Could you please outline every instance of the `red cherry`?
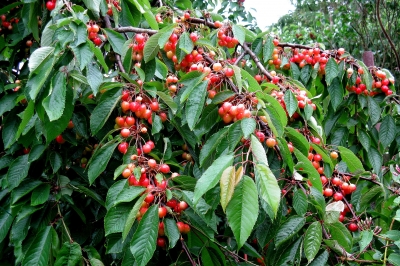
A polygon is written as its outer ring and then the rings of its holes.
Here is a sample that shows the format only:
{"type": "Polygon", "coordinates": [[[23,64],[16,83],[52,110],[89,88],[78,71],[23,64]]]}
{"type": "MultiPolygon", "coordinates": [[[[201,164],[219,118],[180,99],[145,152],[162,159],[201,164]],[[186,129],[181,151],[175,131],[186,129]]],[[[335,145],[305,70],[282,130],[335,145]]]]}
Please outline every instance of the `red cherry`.
{"type": "Polygon", "coordinates": [[[164,224],[165,223],[161,222],[159,224],[158,232],[158,236],[163,236],[165,235],[165,231],[164,224]]]}
{"type": "Polygon", "coordinates": [[[118,145],[118,149],[122,154],[126,154],[129,144],[127,142],[123,142],[118,145]]]}
{"type": "Polygon", "coordinates": [[[166,205],[171,208],[172,208],[172,209],[176,207],[178,203],[177,202],[175,199],[170,199],[172,200],[167,201],[166,205]]]}
{"type": "Polygon", "coordinates": [[[158,111],[159,109],[159,103],[155,101],[153,101],[150,105],[151,110],[154,111],[158,111]]]}
{"type": "Polygon", "coordinates": [[[348,225],[348,229],[352,232],[356,232],[358,229],[358,228],[357,224],[353,223],[351,223],[348,225]]]}
{"type": "Polygon", "coordinates": [[[230,68],[225,68],[224,71],[226,76],[228,77],[232,77],[234,74],[234,70],[230,68]]]}
{"type": "Polygon", "coordinates": [[[135,41],[139,44],[143,44],[145,41],[145,37],[141,34],[136,34],[135,37],[135,41]]]}
{"type": "Polygon", "coordinates": [[[332,179],[332,184],[336,186],[340,186],[342,183],[343,182],[339,179],[341,178],[335,177],[332,179]]]}
{"type": "Polygon", "coordinates": [[[316,161],[318,162],[322,160],[322,156],[318,154],[315,154],[313,158],[315,162],[316,161]]]}
{"type": "Polygon", "coordinates": [[[157,164],[155,160],[153,159],[149,159],[148,164],[150,168],[156,168],[157,164]]]}
{"type": "Polygon", "coordinates": [[[333,190],[330,188],[325,188],[323,192],[324,196],[327,197],[331,197],[333,194],[333,190]]]}
{"type": "Polygon", "coordinates": [[[161,207],[159,207],[158,212],[159,218],[162,218],[166,216],[167,214],[167,209],[163,206],[161,207]]]}
{"type": "Polygon", "coordinates": [[[188,204],[184,201],[181,201],[179,204],[179,206],[180,210],[184,210],[188,208],[188,204]]]}
{"type": "Polygon", "coordinates": [[[333,196],[333,197],[335,201],[339,201],[343,199],[343,194],[339,192],[336,192],[333,196]]]}
{"type": "Polygon", "coordinates": [[[198,39],[198,35],[195,33],[193,31],[190,35],[190,39],[193,40],[191,41],[195,43],[198,39]]]}
{"type": "Polygon", "coordinates": [[[124,138],[125,138],[129,137],[130,133],[131,133],[129,129],[125,128],[121,130],[120,135],[124,138]]]}
{"type": "Polygon", "coordinates": [[[98,38],[93,39],[93,43],[97,46],[100,46],[102,44],[102,40],[101,39],[97,37],[98,38]]]}
{"type": "Polygon", "coordinates": [[[46,2],[46,8],[50,11],[54,10],[56,5],[54,2],[50,1],[46,2]]]}
{"type": "Polygon", "coordinates": [[[144,200],[144,201],[148,203],[152,203],[154,200],[154,195],[150,193],[149,193],[144,200]]]}
{"type": "Polygon", "coordinates": [[[62,135],[58,135],[56,138],[56,142],[60,144],[66,143],[65,142],[65,140],[62,135]]]}
{"type": "Polygon", "coordinates": [[[128,182],[130,186],[139,186],[139,181],[134,177],[136,176],[132,175],[128,178],[128,182]]]}
{"type": "Polygon", "coordinates": [[[176,224],[180,233],[184,233],[185,231],[185,224],[182,222],[177,222],[176,224]]]}
{"type": "Polygon", "coordinates": [[[164,248],[166,245],[166,241],[164,237],[158,237],[157,240],[157,246],[162,247],[160,248],[164,248]]]}
{"type": "Polygon", "coordinates": [[[184,224],[184,229],[183,233],[186,234],[188,234],[190,231],[190,226],[188,224],[184,224]]]}
{"type": "Polygon", "coordinates": [[[160,171],[165,174],[170,172],[170,167],[166,164],[162,164],[160,167],[160,171]]]}
{"type": "Polygon", "coordinates": [[[146,153],[150,153],[151,151],[152,150],[150,145],[148,144],[144,144],[142,148],[143,148],[143,152],[146,153]]]}

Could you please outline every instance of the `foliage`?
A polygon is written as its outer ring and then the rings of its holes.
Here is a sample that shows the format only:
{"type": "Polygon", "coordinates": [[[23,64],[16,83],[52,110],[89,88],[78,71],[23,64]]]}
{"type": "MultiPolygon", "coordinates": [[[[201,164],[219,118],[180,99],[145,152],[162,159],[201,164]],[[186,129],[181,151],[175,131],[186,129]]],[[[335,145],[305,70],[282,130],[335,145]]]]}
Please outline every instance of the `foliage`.
{"type": "Polygon", "coordinates": [[[260,265],[399,264],[400,206],[399,188],[400,106],[399,97],[393,92],[395,81],[390,71],[376,67],[368,68],[342,49],[326,51],[314,46],[281,43],[266,33],[258,34],[234,23],[218,21],[217,17],[204,19],[189,1],[176,1],[160,7],[160,1],[151,4],[146,0],[47,1],[2,2],[0,97],[1,132],[0,175],[0,259],[3,265],[260,265]]]}
{"type": "MultiPolygon", "coordinates": [[[[356,58],[361,59],[364,51],[373,51],[376,65],[389,69],[399,78],[399,66],[394,53],[378,22],[376,1],[364,0],[322,1],[297,0],[293,1],[296,7],[295,11],[291,14],[282,17],[276,25],[271,28],[278,33],[283,40],[303,44],[308,44],[317,42],[336,49],[343,47],[348,51],[356,58]]],[[[395,46],[397,51],[399,51],[400,22],[399,18],[400,12],[400,2],[397,0],[392,1],[380,1],[380,7],[379,12],[385,29],[395,46]]]]}

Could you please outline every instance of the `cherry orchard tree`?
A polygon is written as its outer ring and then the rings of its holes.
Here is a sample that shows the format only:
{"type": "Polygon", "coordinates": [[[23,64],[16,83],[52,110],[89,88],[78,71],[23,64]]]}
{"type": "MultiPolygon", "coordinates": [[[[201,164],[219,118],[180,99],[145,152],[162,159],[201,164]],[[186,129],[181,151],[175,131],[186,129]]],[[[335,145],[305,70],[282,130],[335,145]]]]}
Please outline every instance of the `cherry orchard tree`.
{"type": "Polygon", "coordinates": [[[1,7],[0,76],[1,151],[0,156],[0,259],[3,265],[323,265],[399,265],[400,218],[399,197],[400,98],[393,92],[395,81],[389,70],[374,66],[369,68],[343,50],[322,50],[317,42],[311,46],[292,44],[266,33],[257,34],[235,23],[216,20],[220,16],[192,9],[189,1],[155,2],[153,7],[147,0],[30,1],[19,2],[7,1],[1,7]]]}

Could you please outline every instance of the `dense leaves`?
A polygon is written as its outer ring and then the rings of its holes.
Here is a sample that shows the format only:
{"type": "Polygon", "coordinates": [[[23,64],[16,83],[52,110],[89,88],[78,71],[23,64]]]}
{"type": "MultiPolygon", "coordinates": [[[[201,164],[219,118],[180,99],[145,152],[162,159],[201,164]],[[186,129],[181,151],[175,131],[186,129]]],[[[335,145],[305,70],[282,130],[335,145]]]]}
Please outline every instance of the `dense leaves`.
{"type": "Polygon", "coordinates": [[[322,43],[313,43],[308,46],[286,43],[271,33],[255,31],[253,26],[233,23],[238,16],[250,23],[253,18],[241,8],[243,1],[222,1],[221,7],[234,13],[224,23],[222,14],[202,13],[212,1],[160,1],[134,0],[56,1],[50,0],[43,4],[33,1],[0,3],[0,131],[0,259],[4,265],[200,265],[312,265],[399,264],[400,105],[393,76],[388,70],[364,64],[342,49],[325,49],[322,43]]]}

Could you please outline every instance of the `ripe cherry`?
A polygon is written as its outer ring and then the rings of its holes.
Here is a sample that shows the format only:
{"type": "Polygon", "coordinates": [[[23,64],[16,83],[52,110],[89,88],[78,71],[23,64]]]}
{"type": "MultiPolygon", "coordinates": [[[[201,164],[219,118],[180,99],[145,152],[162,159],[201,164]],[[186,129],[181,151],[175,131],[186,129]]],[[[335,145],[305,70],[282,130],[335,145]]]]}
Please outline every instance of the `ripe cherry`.
{"type": "Polygon", "coordinates": [[[128,146],[129,146],[127,142],[123,142],[118,145],[118,149],[122,154],[126,154],[127,150],[128,150],[128,146]]]}
{"type": "Polygon", "coordinates": [[[341,178],[335,177],[332,179],[332,184],[336,186],[340,186],[342,183],[343,182],[339,179],[341,178]]]}
{"type": "Polygon", "coordinates": [[[65,142],[65,140],[62,135],[58,135],[56,138],[56,142],[60,144],[66,143],[65,142]]]}
{"type": "Polygon", "coordinates": [[[148,144],[144,144],[142,148],[144,153],[150,153],[152,149],[151,150],[151,146],[148,144]]]}
{"type": "Polygon", "coordinates": [[[166,164],[162,164],[160,167],[160,171],[165,174],[170,172],[170,167],[166,164]]]}
{"type": "Polygon", "coordinates": [[[120,135],[124,138],[125,138],[129,137],[130,133],[131,133],[129,129],[125,128],[121,130],[120,135]]]}
{"type": "Polygon", "coordinates": [[[151,101],[150,107],[152,111],[158,111],[159,109],[159,103],[155,101],[153,101],[152,103],[151,101]]]}
{"type": "Polygon", "coordinates": [[[358,229],[358,228],[357,224],[353,223],[351,223],[348,225],[348,229],[352,232],[356,232],[358,229]]]}
{"type": "Polygon", "coordinates": [[[269,138],[266,140],[266,144],[269,148],[273,148],[276,144],[276,140],[273,138],[269,138]]]}
{"type": "Polygon", "coordinates": [[[167,215],[167,211],[166,207],[162,206],[163,207],[159,207],[158,212],[159,218],[162,218],[166,216],[167,215]]]}
{"type": "Polygon", "coordinates": [[[158,237],[157,240],[157,246],[162,247],[160,248],[164,248],[166,245],[166,241],[164,237],[158,237]]]}
{"type": "Polygon", "coordinates": [[[335,201],[339,201],[343,199],[343,194],[339,192],[336,192],[333,196],[333,197],[335,201]]]}
{"type": "Polygon", "coordinates": [[[149,159],[148,164],[150,168],[156,168],[157,164],[155,160],[153,159],[149,159]]]}
{"type": "Polygon", "coordinates": [[[182,222],[177,222],[176,224],[180,233],[184,233],[185,231],[185,224],[182,222]]]}
{"type": "Polygon", "coordinates": [[[150,193],[149,193],[144,200],[144,201],[148,203],[152,203],[154,200],[154,195],[150,193]]]}
{"type": "Polygon", "coordinates": [[[331,197],[333,194],[333,190],[330,188],[325,188],[323,192],[324,196],[327,197],[331,197]]]}
{"type": "Polygon", "coordinates": [[[320,162],[322,160],[322,156],[318,154],[315,154],[313,158],[314,160],[315,161],[320,162]]]}
{"type": "Polygon", "coordinates": [[[50,11],[54,10],[56,5],[53,1],[49,1],[47,2],[46,3],[46,8],[50,11]]]}
{"type": "Polygon", "coordinates": [[[184,201],[181,201],[179,204],[179,206],[180,210],[184,210],[188,208],[188,204],[184,201]]]}
{"type": "Polygon", "coordinates": [[[334,151],[333,150],[330,154],[331,159],[336,160],[338,157],[338,153],[334,151]]]}
{"type": "Polygon", "coordinates": [[[102,44],[102,40],[98,37],[94,39],[93,38],[93,42],[96,46],[100,46],[102,44]]]}
{"type": "Polygon", "coordinates": [[[222,66],[221,63],[217,63],[219,62],[213,64],[213,71],[218,72],[222,70],[222,66]]]}

